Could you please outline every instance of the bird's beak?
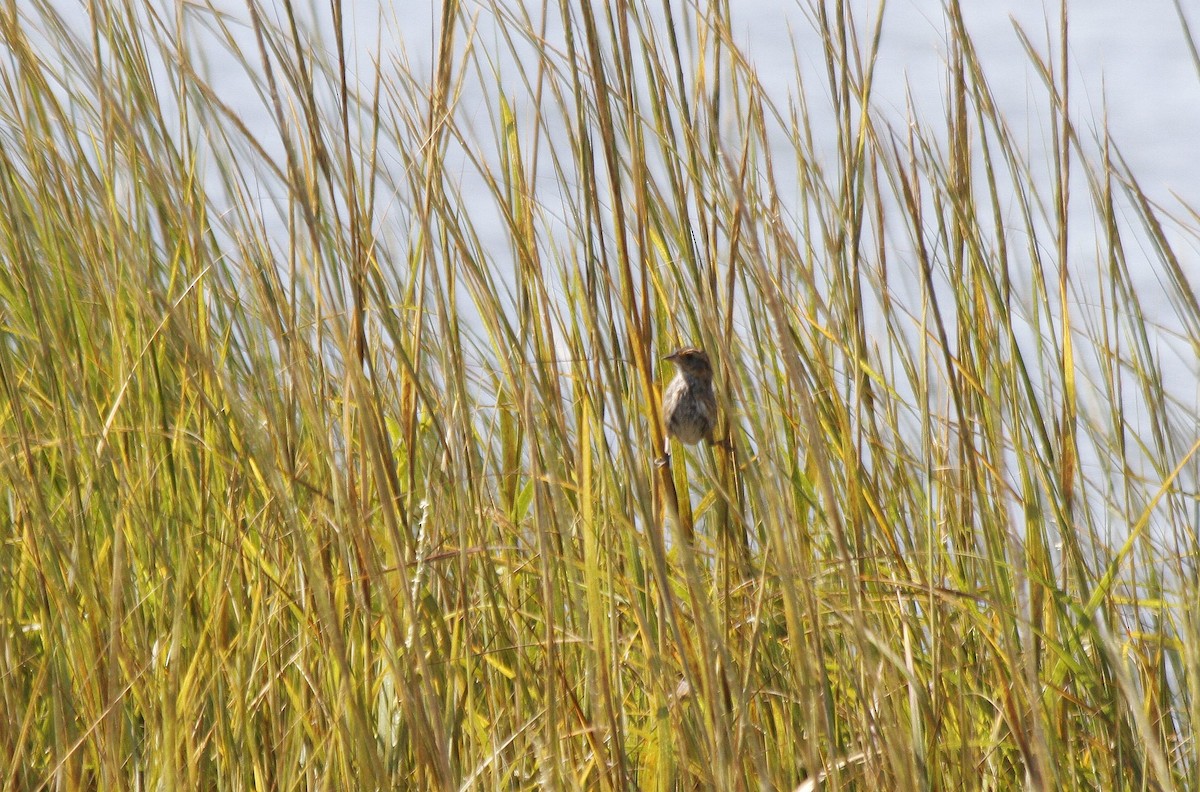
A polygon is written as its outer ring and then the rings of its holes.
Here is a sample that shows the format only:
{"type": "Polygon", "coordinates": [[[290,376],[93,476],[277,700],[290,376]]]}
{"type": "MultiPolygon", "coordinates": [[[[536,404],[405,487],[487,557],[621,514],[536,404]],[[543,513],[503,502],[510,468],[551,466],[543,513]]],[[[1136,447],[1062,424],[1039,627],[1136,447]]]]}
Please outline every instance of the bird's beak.
{"type": "Polygon", "coordinates": [[[678,356],[678,352],[674,352],[662,358],[662,360],[667,361],[674,361],[678,356]]]}

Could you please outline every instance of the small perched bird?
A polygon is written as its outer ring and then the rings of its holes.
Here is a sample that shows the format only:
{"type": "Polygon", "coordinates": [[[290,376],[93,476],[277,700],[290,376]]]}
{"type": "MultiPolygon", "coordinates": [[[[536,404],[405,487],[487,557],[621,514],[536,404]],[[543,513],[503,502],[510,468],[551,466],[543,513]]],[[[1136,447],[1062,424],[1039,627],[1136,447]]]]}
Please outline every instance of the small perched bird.
{"type": "Polygon", "coordinates": [[[690,445],[706,440],[711,444],[717,418],[717,404],[712,382],[713,372],[707,353],[697,348],[687,347],[678,350],[664,359],[673,362],[679,371],[666,387],[663,396],[663,419],[669,436],[664,458],[659,461],[660,465],[668,464],[670,455],[670,436],[676,437],[680,442],[690,445]]]}

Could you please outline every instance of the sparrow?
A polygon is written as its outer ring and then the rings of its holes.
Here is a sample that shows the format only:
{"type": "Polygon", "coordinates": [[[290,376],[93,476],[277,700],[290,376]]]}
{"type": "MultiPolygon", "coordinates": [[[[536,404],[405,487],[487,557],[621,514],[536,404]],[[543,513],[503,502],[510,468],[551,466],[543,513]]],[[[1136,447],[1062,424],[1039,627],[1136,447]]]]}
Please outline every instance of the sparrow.
{"type": "Polygon", "coordinates": [[[674,363],[678,371],[664,391],[662,404],[663,420],[668,435],[664,458],[659,460],[660,466],[668,464],[670,455],[670,437],[674,437],[684,444],[692,445],[704,440],[712,444],[712,434],[716,426],[717,414],[717,403],[713,385],[713,371],[708,355],[703,350],[686,346],[663,358],[674,363]]]}

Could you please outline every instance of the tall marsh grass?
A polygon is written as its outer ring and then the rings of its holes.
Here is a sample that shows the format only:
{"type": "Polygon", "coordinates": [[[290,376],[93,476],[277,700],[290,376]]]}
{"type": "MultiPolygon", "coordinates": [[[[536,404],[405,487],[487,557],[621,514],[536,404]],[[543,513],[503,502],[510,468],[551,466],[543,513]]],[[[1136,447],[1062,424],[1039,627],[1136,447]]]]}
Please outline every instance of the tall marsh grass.
{"type": "Polygon", "coordinates": [[[1025,38],[1053,144],[1047,161],[1030,161],[996,107],[956,0],[946,2],[945,115],[899,118],[872,103],[880,15],[830,0],[806,8],[824,44],[824,72],[798,69],[791,96],[770,96],[734,38],[729,4],[441,4],[432,61],[362,57],[336,9],[318,36],[286,0],[221,13],[205,4],[105,0],[59,12],[43,0],[0,8],[0,482],[4,536],[0,549],[0,778],[5,789],[1186,789],[1200,785],[1194,733],[1200,689],[1195,381],[1200,312],[1194,289],[1195,212],[1151,201],[1098,120],[1071,117],[1065,11],[1056,40],[1025,38]],[[661,355],[690,342],[714,356],[730,449],[675,449],[671,466],[659,468],[661,355]],[[255,94],[232,96],[205,61],[249,75],[255,94]],[[1095,237],[1083,261],[1072,243],[1095,237]]]}

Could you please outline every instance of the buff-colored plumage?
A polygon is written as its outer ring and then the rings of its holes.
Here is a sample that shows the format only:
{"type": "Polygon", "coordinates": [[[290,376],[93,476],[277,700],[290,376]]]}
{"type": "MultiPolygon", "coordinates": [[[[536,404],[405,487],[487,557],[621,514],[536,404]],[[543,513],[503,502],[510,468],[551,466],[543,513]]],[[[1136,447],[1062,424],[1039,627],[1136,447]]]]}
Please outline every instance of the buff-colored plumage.
{"type": "Polygon", "coordinates": [[[663,395],[663,418],[668,434],[689,445],[705,440],[711,443],[717,417],[717,404],[712,382],[713,371],[707,354],[700,349],[689,347],[681,349],[664,358],[676,364],[677,373],[667,386],[663,395]]]}

